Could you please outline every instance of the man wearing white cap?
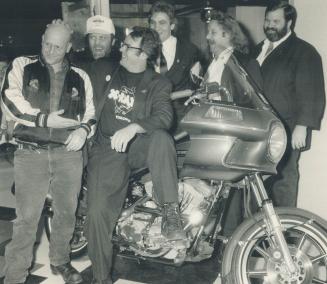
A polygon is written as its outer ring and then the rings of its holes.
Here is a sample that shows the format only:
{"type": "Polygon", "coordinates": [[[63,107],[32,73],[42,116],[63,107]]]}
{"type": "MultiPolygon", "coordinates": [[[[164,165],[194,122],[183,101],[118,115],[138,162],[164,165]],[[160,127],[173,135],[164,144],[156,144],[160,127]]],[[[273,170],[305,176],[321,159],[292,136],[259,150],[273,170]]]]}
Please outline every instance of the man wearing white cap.
{"type": "Polygon", "coordinates": [[[115,67],[114,62],[119,62],[120,57],[120,53],[113,52],[112,48],[114,43],[115,29],[113,22],[110,18],[100,15],[96,15],[89,18],[86,23],[86,33],[87,47],[85,51],[76,53],[72,55],[71,60],[74,64],[83,69],[87,72],[91,80],[94,94],[95,106],[99,98],[103,93],[103,87],[111,73],[112,67],[115,67]],[[114,54],[119,53],[119,56],[114,54]]]}
{"type": "Polygon", "coordinates": [[[86,31],[88,39],[89,48],[92,55],[95,60],[105,57],[109,55],[114,41],[115,32],[115,28],[111,19],[100,15],[96,15],[88,18],[86,26],[86,31]]]}

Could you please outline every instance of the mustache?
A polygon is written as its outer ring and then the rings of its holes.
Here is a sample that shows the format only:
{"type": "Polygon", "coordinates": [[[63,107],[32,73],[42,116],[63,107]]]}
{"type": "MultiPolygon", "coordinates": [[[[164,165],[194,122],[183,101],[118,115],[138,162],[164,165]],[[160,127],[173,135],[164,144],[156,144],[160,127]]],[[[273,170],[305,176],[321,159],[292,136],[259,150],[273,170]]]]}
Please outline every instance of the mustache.
{"type": "Polygon", "coordinates": [[[266,28],[265,31],[268,32],[270,31],[277,32],[277,29],[273,28],[266,28]]]}

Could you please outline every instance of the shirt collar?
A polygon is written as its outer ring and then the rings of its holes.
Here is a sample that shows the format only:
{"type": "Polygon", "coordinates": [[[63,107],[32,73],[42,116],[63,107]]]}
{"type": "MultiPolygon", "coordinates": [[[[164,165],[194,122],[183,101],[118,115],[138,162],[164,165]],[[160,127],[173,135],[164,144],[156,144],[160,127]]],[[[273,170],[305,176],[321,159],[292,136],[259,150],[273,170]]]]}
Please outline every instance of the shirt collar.
{"type": "Polygon", "coordinates": [[[175,37],[171,35],[170,37],[165,40],[162,44],[164,50],[169,50],[170,47],[176,45],[176,41],[177,41],[176,37],[175,37]]]}
{"type": "MultiPolygon", "coordinates": [[[[62,68],[57,72],[56,73],[60,74],[64,74],[68,71],[69,67],[69,60],[65,57],[62,63],[62,68]]],[[[52,66],[45,63],[45,65],[48,69],[49,70],[53,71],[54,73],[54,70],[52,66]]]]}
{"type": "Polygon", "coordinates": [[[224,50],[219,54],[218,58],[214,58],[215,61],[220,60],[218,61],[222,61],[225,65],[227,62],[234,50],[234,48],[230,46],[231,47],[229,47],[224,50]]]}

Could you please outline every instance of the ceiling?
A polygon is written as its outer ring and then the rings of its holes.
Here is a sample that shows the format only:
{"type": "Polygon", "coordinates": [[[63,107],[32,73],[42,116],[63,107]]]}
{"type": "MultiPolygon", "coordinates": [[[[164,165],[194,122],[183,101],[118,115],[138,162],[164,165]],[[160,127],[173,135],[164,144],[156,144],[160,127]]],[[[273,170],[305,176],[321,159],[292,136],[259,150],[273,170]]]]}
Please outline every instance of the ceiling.
{"type": "MultiPolygon", "coordinates": [[[[53,19],[62,17],[61,6],[62,2],[69,2],[77,8],[88,5],[90,0],[0,0],[0,48],[4,46],[15,54],[21,51],[15,51],[16,47],[20,49],[23,48],[25,52],[33,52],[39,49],[39,44],[40,38],[44,30],[46,24],[53,19]]],[[[200,12],[204,7],[209,6],[222,9],[239,5],[257,5],[261,6],[267,4],[268,0],[166,0],[176,5],[176,12],[177,16],[187,15],[196,12],[200,12]]],[[[109,0],[111,7],[111,16],[114,18],[142,18],[146,17],[149,9],[149,5],[153,4],[156,0],[109,0]],[[123,9],[117,5],[128,4],[135,7],[131,10],[123,9]]]]}

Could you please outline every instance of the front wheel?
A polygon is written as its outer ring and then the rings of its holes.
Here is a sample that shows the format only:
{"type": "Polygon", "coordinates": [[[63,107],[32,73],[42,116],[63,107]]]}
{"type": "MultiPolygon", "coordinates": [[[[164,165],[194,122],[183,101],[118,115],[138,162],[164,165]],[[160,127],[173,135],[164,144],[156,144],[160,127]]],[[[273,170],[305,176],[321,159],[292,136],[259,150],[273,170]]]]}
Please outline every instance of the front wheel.
{"type": "Polygon", "coordinates": [[[223,283],[228,284],[247,284],[251,283],[260,284],[296,284],[327,283],[327,222],[318,216],[307,211],[295,208],[277,208],[276,211],[285,230],[284,235],[297,270],[294,274],[289,274],[280,251],[277,246],[273,236],[269,236],[267,232],[263,214],[261,212],[256,214],[250,219],[246,220],[235,232],[228,244],[224,253],[222,268],[223,283]]]}

